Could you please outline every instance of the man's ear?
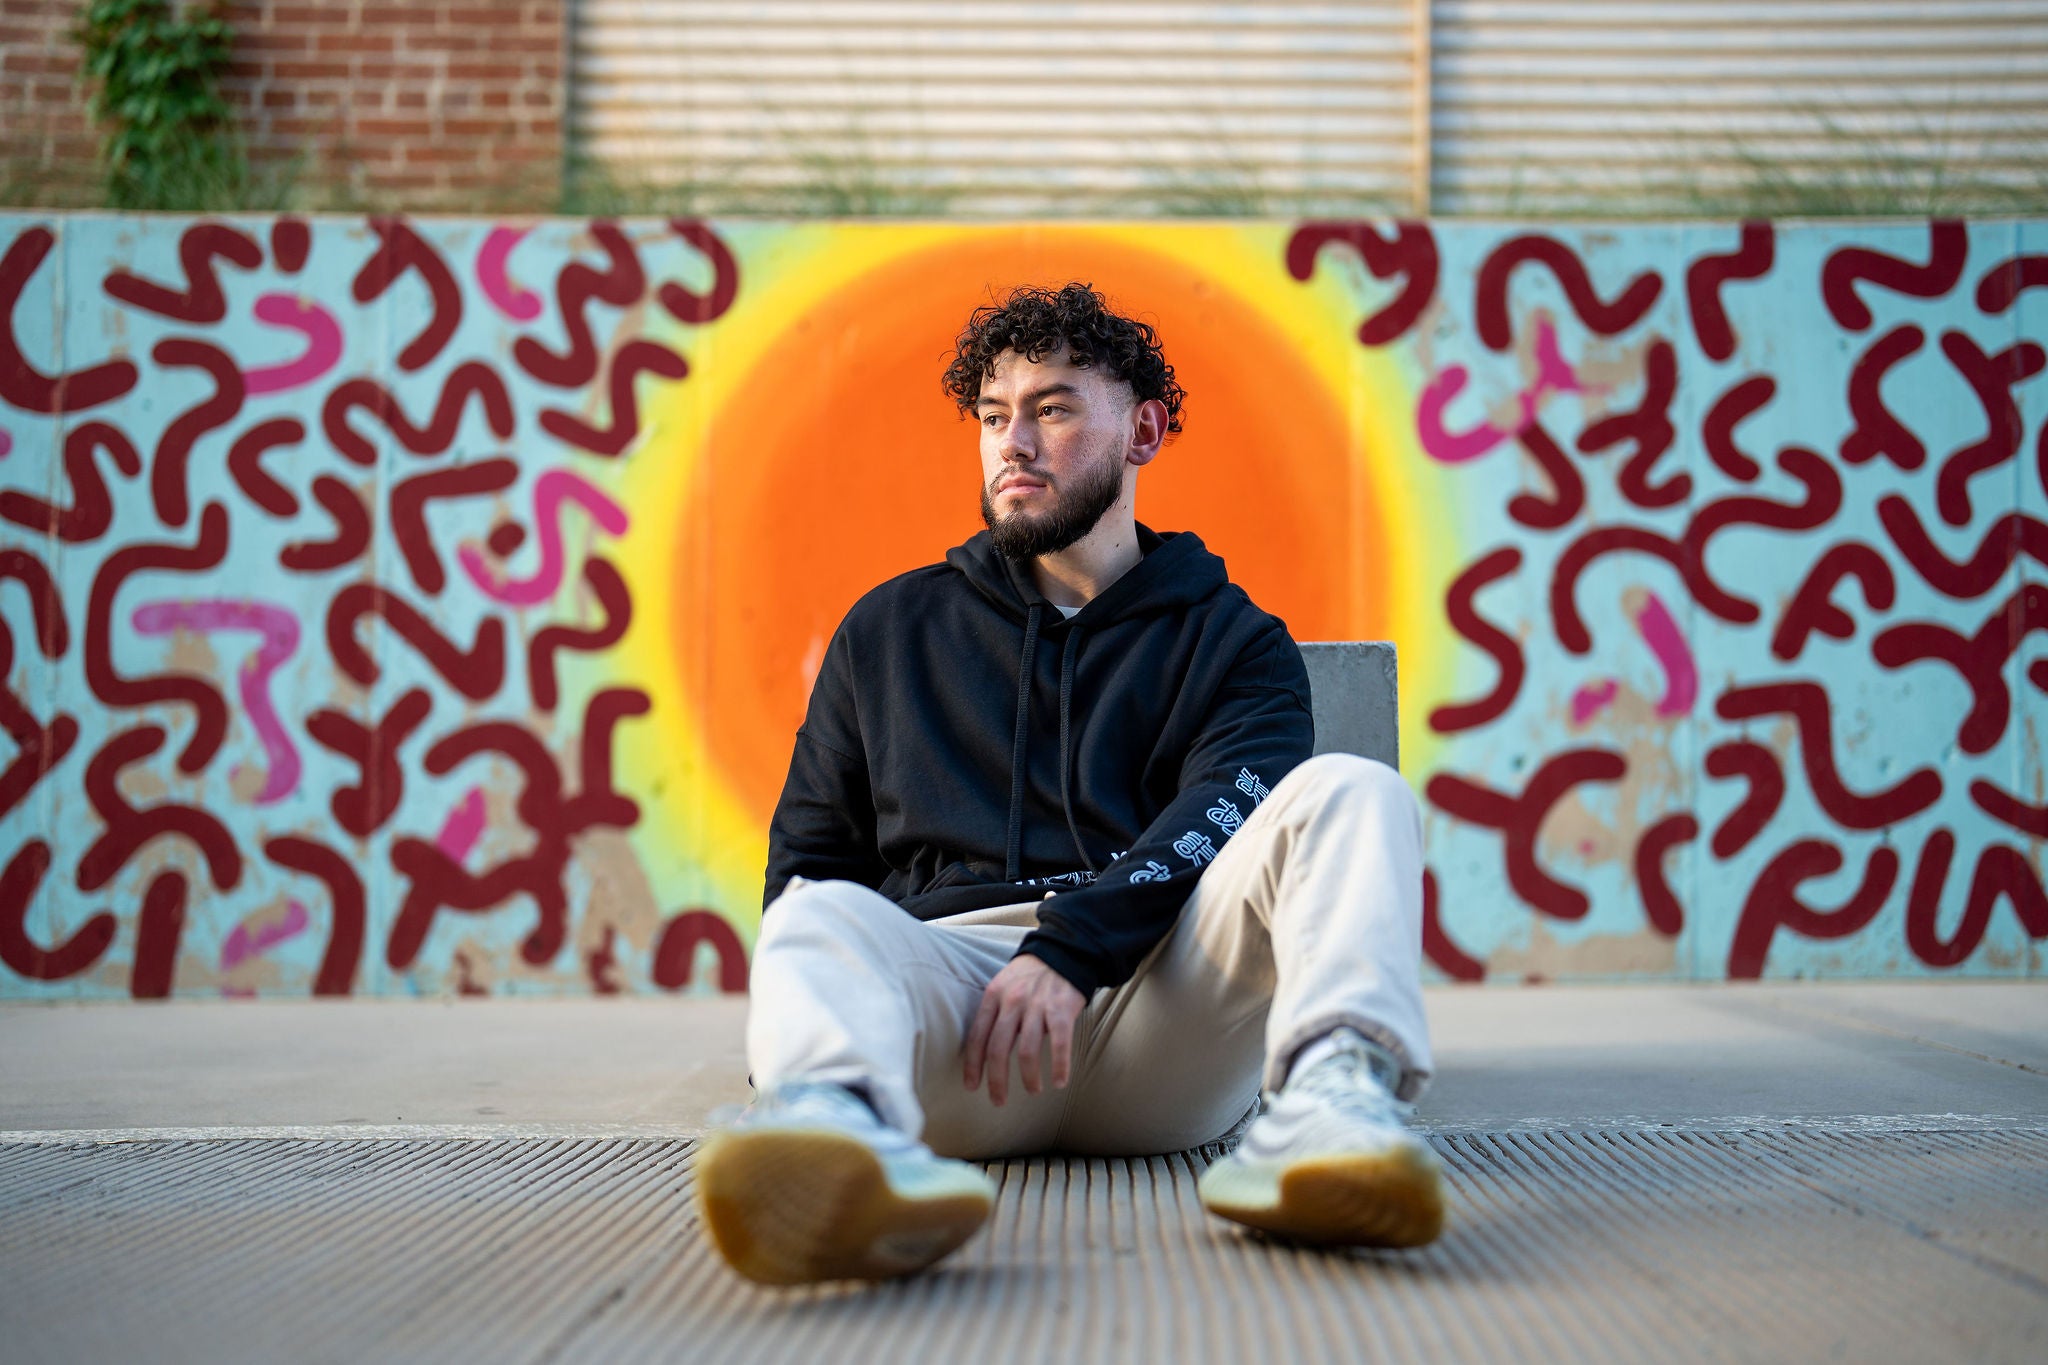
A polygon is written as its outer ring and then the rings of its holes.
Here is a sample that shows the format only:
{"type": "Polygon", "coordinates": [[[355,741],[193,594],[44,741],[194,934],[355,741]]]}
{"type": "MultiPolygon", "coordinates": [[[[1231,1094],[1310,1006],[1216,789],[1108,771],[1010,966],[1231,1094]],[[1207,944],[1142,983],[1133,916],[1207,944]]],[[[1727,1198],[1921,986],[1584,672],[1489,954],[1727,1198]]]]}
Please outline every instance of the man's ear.
{"type": "Polygon", "coordinates": [[[1167,433],[1169,415],[1165,403],[1156,399],[1148,399],[1135,404],[1132,415],[1132,434],[1126,458],[1130,463],[1141,466],[1150,463],[1159,453],[1167,433]]]}

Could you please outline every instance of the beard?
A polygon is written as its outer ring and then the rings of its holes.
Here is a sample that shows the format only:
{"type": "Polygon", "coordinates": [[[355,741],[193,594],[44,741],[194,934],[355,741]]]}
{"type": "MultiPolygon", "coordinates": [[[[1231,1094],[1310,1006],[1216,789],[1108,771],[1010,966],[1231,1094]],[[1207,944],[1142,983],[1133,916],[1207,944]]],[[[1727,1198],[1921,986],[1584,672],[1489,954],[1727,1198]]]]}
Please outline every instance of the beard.
{"type": "MultiPolygon", "coordinates": [[[[1044,479],[1055,503],[1049,511],[1037,512],[1021,509],[999,517],[995,509],[992,487],[986,484],[981,490],[980,509],[994,548],[1008,559],[1021,563],[1065,550],[1088,534],[1121,497],[1123,461],[1119,458],[1105,458],[1075,476],[1065,489],[1036,473],[1031,477],[1044,479]]],[[[997,481],[1011,473],[1006,469],[997,481]]]]}

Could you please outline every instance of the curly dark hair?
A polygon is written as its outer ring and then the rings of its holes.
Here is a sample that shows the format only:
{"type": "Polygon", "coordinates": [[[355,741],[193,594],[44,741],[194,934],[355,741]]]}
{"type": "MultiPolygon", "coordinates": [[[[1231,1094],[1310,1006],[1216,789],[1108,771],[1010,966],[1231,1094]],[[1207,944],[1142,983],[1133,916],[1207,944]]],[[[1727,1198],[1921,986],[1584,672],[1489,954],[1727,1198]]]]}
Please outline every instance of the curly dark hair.
{"type": "Polygon", "coordinates": [[[1072,281],[1059,289],[1019,287],[998,303],[976,309],[956,342],[955,352],[941,383],[963,414],[973,414],[983,380],[992,376],[996,359],[1008,350],[1035,362],[1065,347],[1072,363],[1083,368],[1099,365],[1112,377],[1129,384],[1138,400],[1161,400],[1168,412],[1167,432],[1181,432],[1185,392],[1165,359],[1156,331],[1146,323],[1116,314],[1089,284],[1072,281]]]}

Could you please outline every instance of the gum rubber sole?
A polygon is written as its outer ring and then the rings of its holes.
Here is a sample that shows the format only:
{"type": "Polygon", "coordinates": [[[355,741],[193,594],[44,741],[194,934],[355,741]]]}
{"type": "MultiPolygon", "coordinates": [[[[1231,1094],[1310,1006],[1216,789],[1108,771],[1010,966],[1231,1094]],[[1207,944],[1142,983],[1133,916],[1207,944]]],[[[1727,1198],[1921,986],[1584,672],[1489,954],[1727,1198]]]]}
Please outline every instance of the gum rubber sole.
{"type": "Polygon", "coordinates": [[[962,1180],[926,1195],[907,1194],[892,1187],[875,1152],[854,1137],[823,1131],[727,1131],[708,1138],[695,1163],[698,1204],[715,1245],[737,1273],[763,1284],[790,1285],[838,1279],[886,1279],[919,1271],[959,1247],[984,1223],[993,1205],[989,1193],[962,1180]]]}
{"type": "Polygon", "coordinates": [[[1398,1148],[1383,1154],[1309,1158],[1288,1163],[1276,1172],[1225,1159],[1205,1173],[1200,1189],[1202,1203],[1214,1214],[1273,1235],[1307,1243],[1401,1248],[1425,1245],[1441,1234],[1444,1210],[1439,1167],[1426,1151],[1398,1148]]]}

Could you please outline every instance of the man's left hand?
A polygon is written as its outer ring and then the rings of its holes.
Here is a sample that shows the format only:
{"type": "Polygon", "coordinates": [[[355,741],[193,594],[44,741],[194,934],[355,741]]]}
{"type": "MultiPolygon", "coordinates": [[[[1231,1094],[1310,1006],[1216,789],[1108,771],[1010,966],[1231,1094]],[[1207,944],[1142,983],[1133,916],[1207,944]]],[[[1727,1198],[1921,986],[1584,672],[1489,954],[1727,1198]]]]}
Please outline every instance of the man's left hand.
{"type": "Polygon", "coordinates": [[[999,1107],[1007,1098],[1011,1058],[1014,1051],[1025,1090],[1034,1095],[1043,1090],[1040,1054],[1045,1042],[1051,1041],[1051,1084],[1062,1089],[1069,1083],[1075,1022],[1086,1003],[1083,993],[1038,958],[1025,954],[1014,957],[988,984],[964,1046],[964,1083],[969,1092],[978,1089],[985,1072],[990,1100],[999,1107]]]}

